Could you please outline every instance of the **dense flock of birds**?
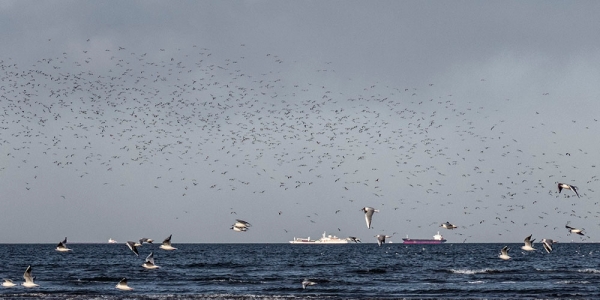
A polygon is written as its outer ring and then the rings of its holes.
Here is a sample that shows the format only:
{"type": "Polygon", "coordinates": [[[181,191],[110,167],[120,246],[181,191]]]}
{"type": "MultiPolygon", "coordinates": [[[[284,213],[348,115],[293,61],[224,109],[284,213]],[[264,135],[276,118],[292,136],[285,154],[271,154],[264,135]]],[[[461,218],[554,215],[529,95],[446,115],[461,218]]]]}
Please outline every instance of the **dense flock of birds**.
{"type": "MultiPolygon", "coordinates": [[[[522,106],[527,99],[510,100],[500,95],[486,95],[493,100],[467,101],[427,83],[413,88],[339,78],[330,62],[313,65],[289,60],[271,53],[256,55],[246,53],[242,44],[237,57],[226,57],[200,46],[140,52],[123,47],[100,49],[90,46],[28,61],[0,58],[0,145],[3,150],[0,172],[24,198],[57,194],[41,182],[62,175],[71,186],[89,184],[117,193],[139,189],[159,191],[173,209],[160,213],[175,220],[204,206],[200,213],[208,222],[241,212],[264,225],[262,232],[271,235],[311,230],[337,223],[338,231],[358,236],[366,231],[354,221],[357,208],[363,206],[368,228],[376,211],[377,243],[384,243],[394,230],[431,232],[433,226],[451,229],[456,241],[485,237],[490,241],[538,232],[557,240],[568,237],[561,229],[565,221],[594,226],[599,213],[592,198],[597,181],[592,156],[599,146],[572,133],[598,129],[597,119],[571,119],[566,111],[558,119],[545,108],[522,106]],[[446,218],[458,224],[439,223],[446,218]],[[256,202],[261,209],[250,209],[256,202]]],[[[239,219],[229,229],[248,234],[249,223],[239,219]]],[[[87,199],[73,199],[64,186],[58,200],[82,202],[87,199]]],[[[592,240],[576,228],[566,227],[582,241],[592,240]]],[[[475,87],[494,83],[484,79],[472,82],[475,87]]],[[[551,97],[540,90],[540,97],[551,97]]],[[[135,201],[124,197],[121,202],[135,201]]]]}

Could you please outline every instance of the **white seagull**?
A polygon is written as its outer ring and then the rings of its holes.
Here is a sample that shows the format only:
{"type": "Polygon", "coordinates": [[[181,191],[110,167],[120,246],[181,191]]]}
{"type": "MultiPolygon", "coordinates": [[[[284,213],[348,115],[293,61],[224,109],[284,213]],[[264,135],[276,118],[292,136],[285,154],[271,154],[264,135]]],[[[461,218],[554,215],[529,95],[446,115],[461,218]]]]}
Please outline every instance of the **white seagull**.
{"type": "Polygon", "coordinates": [[[137,255],[135,256],[139,256],[139,253],[137,249],[136,243],[132,241],[127,241],[126,244],[131,250],[132,251],[137,255]]]}
{"type": "Polygon", "coordinates": [[[16,286],[16,285],[11,279],[7,279],[5,278],[3,283],[2,284],[3,287],[7,287],[7,288],[16,286]]]}
{"type": "Polygon", "coordinates": [[[160,268],[159,266],[155,265],[153,256],[153,252],[151,252],[147,257],[144,264],[142,266],[147,269],[155,269],[160,268]]]}
{"type": "Polygon", "coordinates": [[[172,247],[171,244],[171,239],[172,235],[169,236],[169,237],[164,240],[162,244],[159,248],[165,250],[176,250],[177,248],[172,247]]]}
{"type": "Polygon", "coordinates": [[[374,212],[379,212],[379,210],[377,210],[371,207],[365,207],[361,209],[365,214],[366,224],[367,224],[367,228],[371,229],[371,223],[372,217],[374,212]]]}
{"type": "Polygon", "coordinates": [[[576,194],[578,198],[580,197],[577,191],[577,187],[575,186],[563,183],[558,183],[558,189],[560,194],[563,188],[564,189],[569,189],[571,190],[576,194]]]}
{"type": "Polygon", "coordinates": [[[550,239],[542,239],[542,243],[544,247],[545,251],[546,249],[547,253],[549,253],[553,251],[552,246],[555,242],[554,240],[550,239]]]}
{"type": "Polygon", "coordinates": [[[229,228],[237,232],[245,232],[247,231],[247,227],[240,227],[233,225],[235,226],[230,227],[232,228],[229,228]]]}
{"type": "Polygon", "coordinates": [[[35,284],[33,280],[34,280],[34,278],[31,273],[32,271],[31,266],[28,266],[23,276],[23,278],[26,280],[21,285],[27,288],[37,287],[40,285],[35,284]]]}
{"type": "Polygon", "coordinates": [[[303,289],[307,288],[305,287],[311,285],[315,285],[318,283],[311,281],[307,280],[309,279],[305,279],[302,281],[302,285],[303,289]]]}
{"type": "Polygon", "coordinates": [[[522,250],[529,251],[534,251],[537,249],[534,249],[532,245],[535,240],[536,239],[531,240],[531,236],[533,235],[530,235],[524,239],[524,246],[521,247],[522,250]]]}
{"type": "Polygon", "coordinates": [[[236,219],[236,223],[232,226],[237,227],[250,227],[252,226],[249,222],[243,221],[245,220],[236,219]]]}
{"type": "Polygon", "coordinates": [[[127,285],[127,280],[128,279],[124,278],[115,286],[117,289],[124,290],[129,291],[134,289],[130,287],[127,285]]]}
{"type": "Polygon", "coordinates": [[[582,229],[571,227],[567,225],[566,224],[565,228],[569,229],[569,233],[574,233],[580,235],[585,235],[583,232],[584,229],[582,229]]]}
{"type": "Polygon", "coordinates": [[[378,234],[379,235],[375,235],[375,236],[377,239],[378,245],[380,246],[385,243],[386,238],[390,238],[393,236],[390,236],[378,234]]]}
{"type": "Polygon", "coordinates": [[[457,226],[453,224],[449,223],[451,222],[447,222],[440,225],[440,227],[442,227],[446,229],[452,229],[450,230],[457,228],[457,226]]]}
{"type": "Polygon", "coordinates": [[[66,247],[67,241],[67,237],[65,237],[65,239],[61,242],[59,242],[55,250],[61,252],[66,252],[71,251],[73,250],[66,247]]]}
{"type": "Polygon", "coordinates": [[[508,260],[512,258],[508,255],[508,251],[511,249],[507,247],[509,246],[504,246],[501,250],[501,252],[499,256],[499,258],[503,260],[508,260]]]}

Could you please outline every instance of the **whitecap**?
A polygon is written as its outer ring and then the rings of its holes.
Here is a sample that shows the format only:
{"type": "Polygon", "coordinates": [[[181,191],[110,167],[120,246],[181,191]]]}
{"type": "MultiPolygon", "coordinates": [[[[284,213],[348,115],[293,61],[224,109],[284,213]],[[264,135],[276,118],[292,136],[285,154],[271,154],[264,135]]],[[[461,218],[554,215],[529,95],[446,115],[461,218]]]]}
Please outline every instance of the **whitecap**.
{"type": "Polygon", "coordinates": [[[468,283],[473,284],[482,284],[486,282],[484,281],[468,281],[468,283]]]}
{"type": "Polygon", "coordinates": [[[495,270],[487,269],[450,269],[449,271],[453,273],[462,274],[477,274],[488,273],[493,271],[495,270]]]}
{"type": "Polygon", "coordinates": [[[581,269],[577,270],[577,272],[586,273],[600,273],[600,270],[596,269],[587,268],[585,269],[581,269]]]}
{"type": "Polygon", "coordinates": [[[587,281],[583,280],[584,281],[570,280],[563,280],[561,281],[557,281],[556,284],[588,284],[591,282],[587,281]]]}

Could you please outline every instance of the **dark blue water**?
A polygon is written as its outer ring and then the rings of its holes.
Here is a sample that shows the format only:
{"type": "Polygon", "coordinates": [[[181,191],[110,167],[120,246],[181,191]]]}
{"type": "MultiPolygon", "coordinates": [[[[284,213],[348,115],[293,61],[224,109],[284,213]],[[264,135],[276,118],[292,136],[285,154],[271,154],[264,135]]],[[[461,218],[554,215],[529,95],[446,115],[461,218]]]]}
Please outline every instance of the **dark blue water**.
{"type": "Polygon", "coordinates": [[[521,244],[510,244],[512,260],[503,262],[497,256],[504,244],[466,244],[420,245],[387,244],[381,247],[374,244],[319,245],[263,244],[176,244],[177,251],[158,250],[158,245],[145,245],[139,248],[140,256],[136,256],[123,244],[68,244],[74,252],[62,253],[54,251],[55,245],[43,244],[1,244],[0,249],[0,277],[13,279],[20,286],[0,289],[0,298],[120,299],[200,298],[229,299],[256,298],[262,299],[297,298],[491,298],[600,298],[600,244],[556,244],[554,252],[549,254],[539,250],[533,253],[523,253],[520,249],[521,244]],[[32,266],[38,288],[27,289],[21,286],[23,273],[28,265],[32,266]],[[149,252],[154,251],[155,263],[162,268],[148,271],[141,266],[149,252]],[[123,276],[127,278],[133,291],[120,291],[114,287],[123,276]],[[318,284],[303,289],[301,283],[306,277],[318,284]]]}

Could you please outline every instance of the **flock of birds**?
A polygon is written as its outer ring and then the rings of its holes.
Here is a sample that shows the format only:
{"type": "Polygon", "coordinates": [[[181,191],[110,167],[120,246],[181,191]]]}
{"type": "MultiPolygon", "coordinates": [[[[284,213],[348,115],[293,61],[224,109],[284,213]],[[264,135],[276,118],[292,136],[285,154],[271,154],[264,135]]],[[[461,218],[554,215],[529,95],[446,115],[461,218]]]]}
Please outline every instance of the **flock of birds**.
{"type": "MultiPolygon", "coordinates": [[[[35,277],[32,274],[32,269],[29,265],[23,275],[24,281],[20,284],[26,288],[30,288],[39,287],[39,285],[34,282],[35,277]]],[[[138,241],[140,242],[127,241],[126,244],[133,253],[137,256],[139,256],[138,247],[142,246],[145,243],[152,244],[154,240],[147,238],[143,238],[138,241]]],[[[141,265],[146,269],[156,269],[161,268],[155,264],[154,257],[154,253],[150,251],[150,254],[146,257],[145,262],[141,265]]],[[[158,248],[167,251],[172,251],[178,249],[171,245],[172,234],[167,237],[158,248]]],[[[134,289],[127,284],[127,278],[122,278],[115,287],[120,290],[129,291],[134,289]]],[[[59,252],[69,252],[73,250],[67,247],[67,236],[63,241],[59,242],[55,250],[59,252]]],[[[17,285],[9,278],[4,278],[3,280],[2,286],[8,288],[14,287],[17,285]]]]}
{"type": "MultiPolygon", "coordinates": [[[[358,227],[353,220],[358,203],[370,203],[362,208],[368,229],[373,229],[372,218],[377,212],[377,242],[380,246],[395,234],[380,229],[395,226],[427,232],[435,225],[447,229],[464,242],[484,237],[493,240],[521,235],[524,230],[541,231],[546,235],[562,233],[556,219],[584,242],[592,239],[580,229],[568,226],[571,219],[590,225],[600,214],[590,196],[598,179],[594,165],[584,165],[597,150],[590,140],[571,133],[597,129],[597,119],[569,119],[569,110],[559,119],[541,109],[515,109],[515,119],[506,119],[507,108],[526,100],[495,99],[485,102],[465,101],[430,84],[414,87],[398,87],[383,83],[342,82],[329,63],[309,74],[312,82],[293,72],[300,64],[269,53],[250,59],[240,45],[240,57],[221,57],[209,49],[192,46],[188,49],[141,52],[125,48],[83,50],[79,53],[62,52],[27,63],[6,58],[0,60],[0,145],[5,149],[0,174],[11,174],[6,185],[20,191],[19,197],[33,201],[43,195],[55,195],[50,209],[68,209],[74,201],[96,201],[100,211],[85,216],[91,218],[108,215],[113,209],[95,194],[80,200],[69,191],[75,184],[111,190],[117,197],[142,190],[160,192],[159,200],[169,198],[169,207],[160,208],[166,221],[205,228],[197,222],[217,222],[237,210],[251,214],[257,229],[266,218],[278,224],[260,232],[269,237],[298,229],[312,230],[318,226],[336,226],[341,233],[353,232],[349,240],[360,243],[358,227]],[[64,175],[70,186],[48,188],[42,183],[64,175]],[[460,224],[430,222],[442,215],[449,220],[460,220],[460,224]],[[586,182],[584,190],[566,182],[586,182]],[[573,141],[565,144],[564,137],[569,136],[573,141]]],[[[248,233],[251,224],[238,218],[229,229],[248,233]]],[[[137,247],[153,241],[126,242],[128,247],[138,256],[137,247]]],[[[541,241],[549,253],[558,237],[541,241]]],[[[157,269],[151,252],[143,266],[157,269]]],[[[530,235],[521,250],[535,251],[530,235]]],[[[34,284],[28,267],[23,286],[34,284]]],[[[500,259],[510,259],[508,247],[502,248],[500,259]]],[[[174,250],[168,237],[160,249],[174,250]]],[[[136,205],[136,210],[157,209],[149,205],[136,205]]],[[[66,239],[56,249],[67,252],[66,239]]],[[[119,203],[135,203],[125,195],[119,203]]],[[[126,279],[116,288],[127,289],[126,279]]],[[[488,85],[491,81],[482,80],[476,85],[488,85]]],[[[304,288],[315,283],[302,282],[304,288]]]]}

